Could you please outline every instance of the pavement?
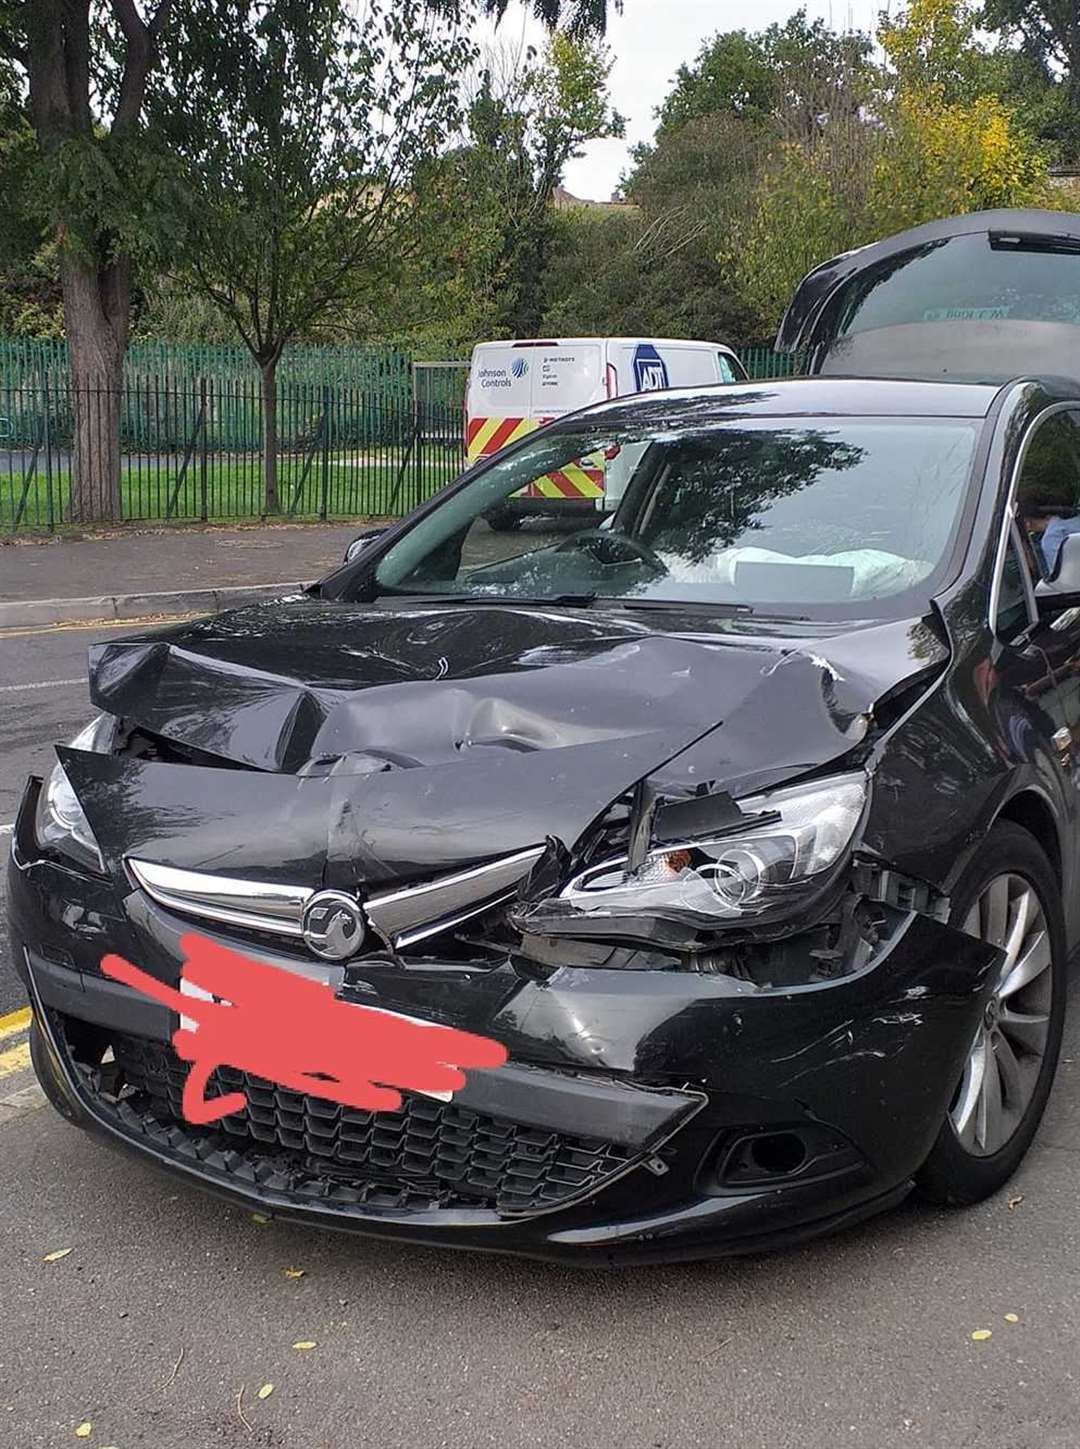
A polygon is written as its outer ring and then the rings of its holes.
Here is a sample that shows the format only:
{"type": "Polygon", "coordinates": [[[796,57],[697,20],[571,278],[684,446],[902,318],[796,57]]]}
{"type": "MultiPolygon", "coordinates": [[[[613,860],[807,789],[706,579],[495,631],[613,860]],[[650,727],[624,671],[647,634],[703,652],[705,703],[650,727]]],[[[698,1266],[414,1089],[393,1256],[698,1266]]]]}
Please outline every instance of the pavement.
{"type": "Polygon", "coordinates": [[[341,561],[346,547],[366,521],[341,525],[267,524],[228,528],[186,526],[152,531],[119,531],[95,537],[0,541],[0,630],[88,620],[141,618],[154,614],[213,611],[318,579],[341,561]]]}
{"type": "MultiPolygon", "coordinates": [[[[256,1221],[78,1133],[46,1106],[27,1066],[25,1001],[0,930],[0,1248],[4,1272],[0,1334],[0,1447],[48,1449],[83,1443],[93,1449],[488,1449],[695,1449],[715,1445],[744,1449],[968,1449],[992,1443],[1015,1449],[1075,1449],[1080,1442],[1080,1000],[1075,990],[1058,1082],[1037,1144],[1009,1189],[975,1209],[950,1214],[908,1205],[840,1236],[793,1251],[749,1260],[603,1273],[413,1248],[256,1221]]],[[[0,851],[26,774],[52,767],[52,742],[75,734],[91,714],[85,683],[85,648],[130,626],[22,629],[0,636],[0,851]]]]}

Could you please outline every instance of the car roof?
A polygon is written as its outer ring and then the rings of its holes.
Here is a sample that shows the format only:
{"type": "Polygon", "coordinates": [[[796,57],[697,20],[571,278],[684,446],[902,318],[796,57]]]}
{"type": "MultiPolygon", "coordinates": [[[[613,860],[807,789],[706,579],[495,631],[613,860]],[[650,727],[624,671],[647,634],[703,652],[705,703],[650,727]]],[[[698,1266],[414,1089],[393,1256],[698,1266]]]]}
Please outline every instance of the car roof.
{"type": "Polygon", "coordinates": [[[639,420],[650,412],[657,413],[657,425],[670,424],[679,405],[687,413],[686,422],[719,421],[729,417],[779,417],[864,416],[985,418],[1001,388],[995,385],[913,380],[840,378],[815,376],[673,389],[630,395],[588,408],[589,415],[603,414],[613,419],[639,420]]]}

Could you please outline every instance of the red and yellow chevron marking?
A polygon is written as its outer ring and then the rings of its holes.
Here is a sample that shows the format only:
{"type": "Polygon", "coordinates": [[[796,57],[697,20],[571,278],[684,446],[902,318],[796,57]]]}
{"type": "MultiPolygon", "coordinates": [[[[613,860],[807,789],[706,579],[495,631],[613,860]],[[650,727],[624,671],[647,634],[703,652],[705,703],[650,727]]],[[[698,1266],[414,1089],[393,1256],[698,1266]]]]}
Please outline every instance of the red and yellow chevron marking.
{"type": "Polygon", "coordinates": [[[562,468],[533,481],[525,491],[527,497],[580,498],[592,499],[604,497],[604,476],[603,468],[587,466],[584,461],[568,464],[562,468]]]}
{"type": "Polygon", "coordinates": [[[515,417],[469,417],[466,440],[468,461],[472,463],[482,456],[488,456],[534,431],[551,419],[538,419],[515,417]]]}
{"type": "MultiPolygon", "coordinates": [[[[567,465],[533,481],[516,496],[595,499],[604,497],[604,456],[597,455],[567,465]]],[[[470,464],[481,457],[490,455],[536,430],[551,419],[508,418],[469,418],[467,432],[467,457],[470,464]]]]}

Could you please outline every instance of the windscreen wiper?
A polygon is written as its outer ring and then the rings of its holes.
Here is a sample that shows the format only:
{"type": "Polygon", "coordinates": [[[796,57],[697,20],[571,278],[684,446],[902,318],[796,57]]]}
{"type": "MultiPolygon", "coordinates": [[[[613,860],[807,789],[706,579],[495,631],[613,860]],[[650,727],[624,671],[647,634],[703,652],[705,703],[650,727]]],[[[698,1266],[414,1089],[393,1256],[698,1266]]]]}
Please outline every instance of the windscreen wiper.
{"type": "Polygon", "coordinates": [[[598,596],[595,592],[581,593],[563,593],[546,596],[529,596],[509,594],[481,594],[455,593],[441,594],[421,592],[419,593],[385,594],[381,596],[395,602],[432,603],[443,605],[477,605],[513,607],[518,606],[540,607],[545,606],[587,607],[597,601],[598,596]]]}
{"type": "Polygon", "coordinates": [[[702,612],[721,615],[725,617],[753,615],[755,611],[752,606],[742,603],[716,602],[700,600],[669,600],[611,596],[604,599],[617,607],[640,611],[673,611],[702,612]]]}

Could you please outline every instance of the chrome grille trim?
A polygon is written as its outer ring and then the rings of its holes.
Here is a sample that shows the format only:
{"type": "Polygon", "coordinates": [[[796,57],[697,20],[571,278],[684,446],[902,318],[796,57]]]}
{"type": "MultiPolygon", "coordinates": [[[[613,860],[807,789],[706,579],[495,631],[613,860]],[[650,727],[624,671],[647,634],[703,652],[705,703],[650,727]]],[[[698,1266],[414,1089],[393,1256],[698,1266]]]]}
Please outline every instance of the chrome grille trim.
{"type": "Polygon", "coordinates": [[[305,904],[314,892],[308,888],[277,884],[269,884],[186,870],[128,857],[126,863],[134,879],[151,898],[166,908],[220,922],[297,938],[302,934],[301,921],[305,904]]]}
{"type": "Polygon", "coordinates": [[[446,876],[431,882],[371,897],[363,903],[365,912],[378,932],[402,945],[421,938],[415,928],[431,926],[423,935],[433,934],[461,918],[461,913],[474,914],[483,902],[485,908],[493,896],[502,896],[523,878],[544,853],[545,847],[536,847],[469,870],[446,876]]]}
{"type": "MultiPolygon", "coordinates": [[[[317,889],[286,884],[271,884],[182,869],[130,857],[125,862],[133,880],[158,904],[182,914],[300,940],[305,906],[317,889]]],[[[436,935],[504,901],[545,852],[540,845],[487,864],[421,884],[375,895],[362,902],[364,911],[377,933],[400,949],[436,935]]]]}

